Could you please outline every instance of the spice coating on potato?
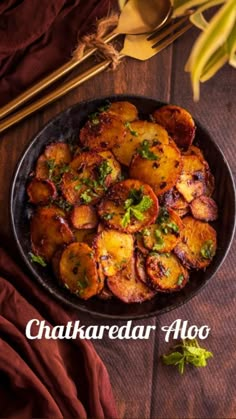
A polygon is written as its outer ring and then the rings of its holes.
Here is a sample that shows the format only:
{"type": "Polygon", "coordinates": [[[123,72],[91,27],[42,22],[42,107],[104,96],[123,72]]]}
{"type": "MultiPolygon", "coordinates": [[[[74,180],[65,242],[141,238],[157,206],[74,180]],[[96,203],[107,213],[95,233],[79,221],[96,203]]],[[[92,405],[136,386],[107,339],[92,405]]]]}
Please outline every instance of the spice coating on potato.
{"type": "Polygon", "coordinates": [[[31,240],[33,252],[43,257],[48,261],[52,258],[53,255],[59,247],[67,243],[72,242],[74,238],[73,234],[68,225],[65,219],[65,213],[58,208],[54,207],[42,207],[37,209],[31,220],[31,240]]]}
{"type": "Polygon", "coordinates": [[[161,126],[155,123],[146,121],[139,120],[128,124],[127,129],[126,137],[124,142],[114,147],[113,151],[116,157],[123,165],[128,166],[130,165],[132,158],[136,151],[142,154],[145,150],[145,142],[149,143],[149,148],[155,145],[165,144],[169,144],[169,139],[167,131],[161,126]]]}
{"type": "Polygon", "coordinates": [[[157,291],[167,292],[168,291],[177,291],[181,289],[185,286],[187,282],[189,277],[188,272],[182,265],[176,256],[172,254],[152,254],[147,257],[146,264],[147,273],[149,277],[150,285],[157,291]]]}
{"type": "Polygon", "coordinates": [[[46,204],[51,200],[55,199],[57,195],[57,193],[55,185],[50,181],[46,179],[40,179],[34,178],[30,183],[27,188],[27,193],[29,198],[29,202],[33,203],[34,204],[46,204]]]}
{"type": "Polygon", "coordinates": [[[98,208],[98,213],[104,224],[105,224],[111,228],[114,228],[124,232],[133,233],[150,224],[154,221],[158,213],[158,202],[157,198],[149,185],[143,183],[137,180],[130,179],[123,181],[116,184],[110,188],[105,198],[101,202],[98,208]]]}
{"type": "Polygon", "coordinates": [[[183,229],[181,235],[181,241],[177,245],[174,250],[175,253],[185,266],[189,268],[202,269],[206,268],[211,262],[215,254],[217,245],[216,232],[213,227],[206,223],[195,219],[189,216],[183,218],[183,229]]]}
{"type": "Polygon", "coordinates": [[[97,294],[98,290],[99,284],[95,261],[94,260],[92,250],[87,244],[83,243],[73,243],[68,245],[62,253],[59,265],[60,274],[60,278],[63,283],[71,292],[76,294],[82,299],[86,300],[97,294]]]}
{"type": "Polygon", "coordinates": [[[117,115],[113,115],[107,112],[103,112],[105,113],[96,114],[93,119],[93,113],[92,115],[80,132],[80,140],[83,146],[87,147],[92,150],[100,151],[113,148],[115,145],[120,143],[124,141],[126,131],[125,126],[123,122],[117,115]]]}
{"type": "Polygon", "coordinates": [[[44,152],[39,158],[36,165],[36,171],[35,173],[37,178],[44,179],[50,179],[54,177],[59,175],[62,168],[69,164],[71,160],[71,153],[69,145],[65,143],[60,142],[56,142],[51,144],[46,147],[44,152]]]}
{"type": "Polygon", "coordinates": [[[192,155],[188,156],[182,156],[183,164],[183,169],[181,174],[176,184],[176,188],[183,196],[185,200],[189,203],[194,199],[204,194],[206,190],[206,175],[208,167],[204,161],[196,155],[192,155]]]}
{"type": "Polygon", "coordinates": [[[132,259],[128,265],[121,271],[114,276],[107,278],[107,284],[109,288],[114,295],[121,300],[126,303],[140,303],[149,300],[155,296],[155,292],[151,290],[142,282],[138,279],[135,271],[134,260],[132,259]]]}
{"type": "Polygon", "coordinates": [[[98,263],[101,265],[102,271],[106,276],[112,276],[125,267],[133,255],[134,248],[132,235],[127,234],[114,230],[105,230],[98,234],[94,241],[93,246],[95,253],[95,257],[98,263]]]}
{"type": "Polygon", "coordinates": [[[193,217],[199,220],[206,221],[213,221],[217,219],[218,217],[218,209],[216,204],[214,200],[209,197],[201,195],[200,197],[193,200],[190,205],[191,210],[193,217]]]}
{"type": "Polygon", "coordinates": [[[157,251],[160,253],[164,253],[171,252],[180,240],[180,233],[183,227],[183,224],[180,218],[174,211],[169,208],[161,208],[156,223],[145,228],[142,232],[143,242],[145,247],[151,250],[157,251]]]}
{"type": "Polygon", "coordinates": [[[138,111],[136,107],[132,103],[125,101],[122,101],[118,102],[112,102],[108,109],[108,112],[116,115],[125,122],[129,121],[130,123],[138,118],[138,111]]]}
{"type": "Polygon", "coordinates": [[[154,120],[165,128],[170,136],[174,140],[178,147],[186,149],[192,144],[195,134],[196,127],[193,119],[189,112],[182,108],[178,106],[172,105],[166,105],[156,110],[153,114],[154,120]]]}
{"type": "Polygon", "coordinates": [[[70,217],[71,222],[73,226],[77,229],[89,229],[94,228],[96,227],[98,223],[98,219],[96,211],[94,207],[90,205],[81,205],[79,206],[75,206],[71,212],[70,217]]]}
{"type": "Polygon", "coordinates": [[[134,156],[131,163],[130,170],[130,177],[141,180],[151,186],[157,196],[161,195],[173,187],[176,183],[179,177],[182,170],[182,159],[181,154],[177,147],[172,144],[165,145],[151,147],[150,150],[157,157],[157,161],[152,161],[142,157],[138,154],[134,156]]]}

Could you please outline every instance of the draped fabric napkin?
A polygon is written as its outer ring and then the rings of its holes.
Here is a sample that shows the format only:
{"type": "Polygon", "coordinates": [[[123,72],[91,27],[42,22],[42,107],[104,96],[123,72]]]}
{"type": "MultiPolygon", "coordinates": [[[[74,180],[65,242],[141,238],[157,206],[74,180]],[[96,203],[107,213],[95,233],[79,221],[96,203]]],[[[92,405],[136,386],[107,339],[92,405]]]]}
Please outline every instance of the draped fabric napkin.
{"type": "MultiPolygon", "coordinates": [[[[26,323],[33,318],[46,321],[49,326],[64,324],[72,320],[78,320],[79,313],[69,313],[36,283],[22,272],[4,251],[0,248],[0,417],[29,419],[34,417],[49,418],[75,417],[80,418],[112,418],[117,417],[113,396],[107,372],[105,367],[89,341],[81,340],[28,340],[25,336],[26,323]]],[[[107,15],[110,5],[110,0],[1,0],[0,5],[0,105],[7,102],[44,76],[68,60],[77,42],[78,36],[91,31],[97,18],[107,15]]]]}
{"type": "Polygon", "coordinates": [[[93,25],[97,19],[107,14],[115,0],[0,0],[0,106],[12,99],[47,74],[57,68],[69,59],[77,42],[78,37],[89,31],[93,30],[93,25]]]}
{"type": "Polygon", "coordinates": [[[25,328],[28,321],[32,319],[46,320],[46,324],[50,326],[64,324],[72,320],[78,319],[78,312],[69,316],[66,310],[37,284],[23,273],[6,253],[0,247],[0,417],[17,419],[44,418],[95,418],[117,418],[116,410],[108,375],[105,367],[89,341],[77,339],[73,340],[28,340],[25,336],[25,328]]]}

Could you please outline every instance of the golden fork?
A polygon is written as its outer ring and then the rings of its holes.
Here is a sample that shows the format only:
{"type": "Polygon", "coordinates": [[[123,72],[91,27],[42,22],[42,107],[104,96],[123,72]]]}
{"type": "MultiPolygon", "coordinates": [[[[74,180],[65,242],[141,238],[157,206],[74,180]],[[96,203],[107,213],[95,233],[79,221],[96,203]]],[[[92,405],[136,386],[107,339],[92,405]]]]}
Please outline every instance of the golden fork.
{"type": "MultiPolygon", "coordinates": [[[[148,35],[128,35],[125,39],[124,46],[119,55],[119,60],[123,59],[126,55],[141,60],[146,60],[152,57],[172,43],[193,26],[189,21],[189,16],[186,16],[176,21],[171,20],[163,29],[148,35]]],[[[88,70],[68,81],[45,96],[0,122],[0,133],[19,122],[29,115],[56,100],[96,75],[100,73],[109,67],[112,61],[107,59],[94,66],[88,70]]]]}

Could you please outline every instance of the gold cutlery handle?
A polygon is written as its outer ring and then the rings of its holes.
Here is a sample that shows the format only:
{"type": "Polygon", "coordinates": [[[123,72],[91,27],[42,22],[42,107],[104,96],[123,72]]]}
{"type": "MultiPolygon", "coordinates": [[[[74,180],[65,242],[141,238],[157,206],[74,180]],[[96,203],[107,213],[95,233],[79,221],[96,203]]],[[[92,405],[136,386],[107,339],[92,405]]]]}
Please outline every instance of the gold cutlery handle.
{"type": "MultiPolygon", "coordinates": [[[[97,51],[97,48],[93,48],[88,50],[81,59],[76,59],[74,58],[44,78],[20,95],[8,103],[0,109],[0,120],[6,116],[12,112],[17,108],[36,95],[44,89],[52,84],[59,79],[67,74],[97,51]]],[[[108,43],[118,36],[120,34],[113,31],[113,32],[108,35],[104,39],[104,43],[108,43]]]]}
{"type": "MultiPolygon", "coordinates": [[[[64,84],[42,98],[31,104],[19,111],[0,123],[0,133],[1,133],[18,122],[22,120],[29,115],[45,106],[46,105],[51,103],[57,99],[61,97],[76,87],[77,87],[86,81],[108,68],[111,63],[111,60],[105,60],[100,63],[92,67],[92,68],[70,80],[64,84]]],[[[122,58],[122,56],[119,57],[122,58]]]]}

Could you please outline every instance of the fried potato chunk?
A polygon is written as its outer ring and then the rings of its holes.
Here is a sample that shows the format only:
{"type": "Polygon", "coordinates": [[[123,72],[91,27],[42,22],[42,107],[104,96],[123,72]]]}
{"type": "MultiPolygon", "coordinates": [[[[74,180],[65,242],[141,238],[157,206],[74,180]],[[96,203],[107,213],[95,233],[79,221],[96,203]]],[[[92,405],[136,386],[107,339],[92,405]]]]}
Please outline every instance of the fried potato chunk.
{"type": "Polygon", "coordinates": [[[158,201],[153,191],[150,186],[137,180],[128,179],[112,186],[105,197],[101,202],[98,208],[98,213],[104,223],[111,228],[130,233],[133,233],[150,224],[154,221],[158,213],[158,201]]]}
{"type": "Polygon", "coordinates": [[[70,170],[62,176],[61,189],[63,195],[68,202],[72,204],[94,204],[105,194],[105,190],[109,185],[111,181],[109,174],[111,173],[112,169],[104,158],[96,153],[92,152],[83,152],[70,162],[70,170]]]}
{"type": "Polygon", "coordinates": [[[146,159],[137,154],[132,160],[130,168],[130,175],[132,178],[141,180],[149,184],[152,188],[157,196],[161,195],[172,188],[176,183],[181,173],[182,169],[182,160],[181,153],[175,145],[171,144],[162,144],[164,145],[151,147],[150,150],[157,158],[155,161],[146,159]]]}
{"type": "Polygon", "coordinates": [[[176,188],[183,196],[185,200],[189,203],[194,199],[204,194],[206,190],[206,175],[208,168],[206,165],[205,161],[201,160],[197,155],[192,155],[188,156],[182,156],[183,162],[183,169],[181,174],[176,184],[176,188]]]}
{"type": "Polygon", "coordinates": [[[63,245],[72,242],[74,238],[73,234],[68,225],[65,219],[65,213],[58,208],[54,207],[39,207],[33,216],[31,220],[31,240],[33,252],[49,261],[58,248],[63,245]]]}
{"type": "Polygon", "coordinates": [[[161,205],[166,207],[171,208],[181,217],[185,215],[189,212],[189,205],[182,195],[178,192],[176,188],[174,187],[163,195],[159,197],[161,205]]]}
{"type": "Polygon", "coordinates": [[[60,278],[63,283],[67,289],[78,296],[82,299],[86,300],[97,294],[99,285],[98,277],[95,260],[94,261],[92,250],[87,244],[83,243],[73,243],[68,245],[62,253],[59,264],[60,278]]]}
{"type": "Polygon", "coordinates": [[[188,272],[182,265],[176,256],[172,254],[157,254],[151,254],[147,257],[146,264],[146,268],[150,283],[154,290],[158,291],[167,292],[177,291],[181,289],[185,286],[187,282],[189,277],[188,272]]]}
{"type": "Polygon", "coordinates": [[[156,223],[145,228],[142,232],[144,246],[148,249],[156,251],[160,253],[164,253],[171,252],[180,240],[180,233],[183,227],[183,224],[180,218],[172,209],[168,208],[161,208],[156,223]]]}
{"type": "Polygon", "coordinates": [[[102,271],[107,277],[115,275],[117,272],[125,267],[133,255],[134,249],[133,239],[132,235],[127,234],[120,232],[116,230],[105,230],[98,234],[94,241],[93,246],[95,253],[95,257],[98,263],[101,265],[102,271]]]}
{"type": "Polygon", "coordinates": [[[185,266],[189,268],[199,269],[203,269],[207,267],[211,262],[214,256],[216,251],[217,241],[217,237],[216,232],[212,226],[207,223],[197,220],[190,216],[188,216],[183,218],[183,229],[181,233],[181,241],[177,245],[174,250],[175,253],[185,266]]]}
{"type": "Polygon", "coordinates": [[[104,112],[99,114],[92,114],[87,122],[80,132],[80,140],[82,145],[92,150],[100,151],[104,150],[111,149],[117,144],[121,144],[124,140],[126,132],[125,126],[123,122],[117,115],[108,112],[104,112]]]}
{"type": "Polygon", "coordinates": [[[218,210],[217,205],[213,199],[209,197],[203,195],[193,200],[190,205],[191,210],[193,217],[199,220],[206,221],[213,221],[217,219],[218,217],[218,210]]]}
{"type": "Polygon", "coordinates": [[[138,111],[136,107],[136,106],[129,102],[125,101],[122,101],[118,102],[112,102],[108,109],[108,112],[117,115],[120,119],[121,117],[122,121],[127,122],[127,121],[131,122],[137,119],[138,117],[138,111]]]}
{"type": "Polygon", "coordinates": [[[136,273],[140,281],[142,282],[149,287],[150,287],[149,282],[149,280],[146,269],[146,258],[144,254],[138,250],[137,250],[135,254],[135,265],[136,273]]]}
{"type": "Polygon", "coordinates": [[[59,175],[71,161],[71,153],[69,145],[65,143],[60,142],[56,142],[51,144],[46,147],[44,152],[39,158],[36,165],[36,169],[35,174],[37,178],[44,179],[50,179],[59,175]]]}
{"type": "Polygon", "coordinates": [[[121,175],[121,167],[119,163],[115,158],[112,152],[110,151],[101,151],[103,152],[99,152],[98,154],[107,161],[108,167],[112,168],[111,169],[111,171],[108,175],[108,181],[106,182],[108,185],[112,185],[113,183],[117,182],[119,178],[121,175]]]}
{"type": "Polygon", "coordinates": [[[186,149],[191,145],[195,136],[196,127],[193,119],[189,112],[181,107],[173,105],[166,105],[156,110],[153,115],[154,120],[165,128],[170,136],[174,140],[178,147],[186,149]]]}
{"type": "Polygon", "coordinates": [[[112,276],[107,279],[107,284],[109,288],[113,294],[115,296],[121,300],[126,303],[140,303],[149,300],[155,296],[155,292],[149,288],[142,282],[138,278],[135,269],[135,265],[134,258],[132,258],[127,266],[123,270],[119,271],[116,275],[112,276]]]}
{"type": "Polygon", "coordinates": [[[56,187],[55,186],[52,182],[47,179],[40,179],[34,178],[30,183],[27,188],[27,193],[29,198],[29,202],[33,203],[34,204],[46,204],[51,200],[55,199],[57,195],[56,187]]]}
{"type": "Polygon", "coordinates": [[[186,156],[196,155],[197,156],[203,161],[205,160],[204,157],[203,153],[200,149],[200,148],[192,144],[188,149],[183,151],[182,154],[186,156]]]}
{"type": "Polygon", "coordinates": [[[73,230],[73,233],[76,241],[78,242],[82,242],[86,243],[90,246],[92,246],[93,241],[96,236],[97,233],[95,228],[90,228],[92,229],[77,229],[73,230]]]}
{"type": "MultiPolygon", "coordinates": [[[[127,133],[124,142],[114,147],[113,151],[117,159],[124,165],[129,166],[131,162],[133,156],[138,149],[139,154],[145,153],[145,143],[146,145],[146,149],[154,145],[167,144],[169,143],[169,139],[167,131],[161,126],[155,123],[141,120],[125,125],[127,126],[127,133]]],[[[148,155],[148,149],[145,154],[148,155]]]]}
{"type": "Polygon", "coordinates": [[[98,219],[96,211],[94,207],[90,205],[81,205],[79,206],[75,206],[72,210],[70,215],[70,219],[73,226],[77,229],[89,229],[94,228],[96,227],[98,223],[98,219]]]}

